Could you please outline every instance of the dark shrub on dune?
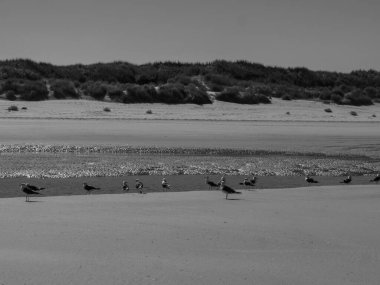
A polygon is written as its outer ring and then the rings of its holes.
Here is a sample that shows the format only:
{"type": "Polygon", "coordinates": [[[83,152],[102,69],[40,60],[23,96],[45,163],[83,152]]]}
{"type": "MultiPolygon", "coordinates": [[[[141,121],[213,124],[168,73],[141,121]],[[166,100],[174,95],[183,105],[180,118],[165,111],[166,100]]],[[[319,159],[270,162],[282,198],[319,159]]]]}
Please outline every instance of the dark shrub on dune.
{"type": "Polygon", "coordinates": [[[209,86],[210,90],[214,92],[222,92],[224,90],[224,86],[213,83],[210,83],[209,86]]]}
{"type": "Polygon", "coordinates": [[[238,101],[239,99],[240,94],[240,90],[239,89],[235,87],[230,87],[232,88],[228,88],[219,94],[218,93],[215,97],[215,99],[219,101],[230,102],[234,103],[238,101]]]}
{"type": "Polygon", "coordinates": [[[353,111],[350,111],[350,114],[353,116],[358,116],[357,112],[353,111]]]}
{"type": "Polygon", "coordinates": [[[162,86],[158,89],[157,96],[157,101],[160,102],[170,104],[181,104],[188,103],[201,105],[208,104],[212,103],[206,91],[201,89],[194,84],[190,84],[187,86],[177,83],[175,84],[167,84],[162,86]]]}
{"type": "Polygon", "coordinates": [[[319,95],[319,99],[323,101],[326,101],[331,100],[331,93],[329,92],[323,92],[319,95]]]}
{"type": "Polygon", "coordinates": [[[76,99],[79,98],[79,94],[76,90],[74,83],[68,80],[56,80],[51,83],[51,87],[50,87],[53,92],[55,98],[60,99],[72,98],[76,99]]]}
{"type": "Polygon", "coordinates": [[[224,86],[232,86],[233,84],[233,80],[229,77],[225,75],[221,74],[212,74],[210,73],[205,76],[205,81],[210,84],[212,84],[224,86]]]}
{"type": "Polygon", "coordinates": [[[292,97],[290,95],[286,94],[282,96],[281,99],[284,100],[288,101],[292,100],[292,97]]]}
{"type": "Polygon", "coordinates": [[[331,101],[337,104],[341,104],[342,102],[343,97],[339,95],[334,93],[334,94],[331,95],[331,101]]]}
{"type": "Polygon", "coordinates": [[[364,95],[365,95],[372,99],[379,99],[380,97],[380,88],[377,88],[377,89],[373,87],[366,87],[363,91],[364,95]]]}
{"type": "Polygon", "coordinates": [[[155,102],[156,91],[155,91],[154,87],[147,85],[127,85],[126,88],[126,94],[122,96],[122,102],[125,103],[150,103],[155,102]]]}
{"type": "Polygon", "coordinates": [[[48,91],[45,83],[41,81],[27,81],[22,85],[20,94],[20,98],[21,100],[30,101],[39,101],[48,99],[48,91]]]}
{"type": "Polygon", "coordinates": [[[344,97],[342,101],[343,104],[359,106],[366,105],[371,105],[373,104],[372,99],[365,95],[364,96],[362,92],[358,90],[354,90],[354,91],[348,93],[344,95],[344,97]]]}
{"type": "Polygon", "coordinates": [[[16,105],[13,105],[9,106],[7,110],[10,111],[18,111],[19,110],[17,106],[16,105]]]}
{"type": "Polygon", "coordinates": [[[14,91],[12,90],[10,90],[6,92],[6,99],[10,101],[14,101],[18,99],[17,98],[14,91]]]}
{"type": "Polygon", "coordinates": [[[169,79],[167,83],[179,83],[186,86],[190,84],[194,82],[192,81],[191,77],[183,75],[179,75],[173,78],[169,79]]]}
{"type": "Polygon", "coordinates": [[[267,104],[271,103],[270,99],[266,96],[262,94],[256,93],[258,92],[253,89],[249,89],[244,91],[239,91],[239,89],[237,88],[229,88],[217,95],[215,96],[216,100],[234,103],[243,104],[257,104],[262,103],[267,104]]]}
{"type": "Polygon", "coordinates": [[[168,104],[178,104],[185,103],[185,100],[187,96],[185,89],[185,87],[181,84],[177,83],[175,84],[167,84],[162,86],[158,89],[157,96],[159,102],[167,103],[168,104]]]}
{"type": "Polygon", "coordinates": [[[114,86],[112,85],[107,88],[108,89],[107,93],[111,100],[117,102],[121,102],[121,99],[124,93],[120,86],[114,86]]]}
{"type": "Polygon", "coordinates": [[[89,96],[97,100],[104,100],[105,97],[107,93],[107,89],[106,86],[99,82],[97,82],[89,81],[82,85],[82,89],[85,95],[89,96]]]}
{"type": "Polygon", "coordinates": [[[190,103],[200,105],[207,104],[211,104],[212,102],[209,97],[206,91],[200,88],[194,84],[189,84],[185,89],[187,96],[185,102],[186,103],[190,103]]]}
{"type": "Polygon", "coordinates": [[[20,79],[9,79],[4,82],[2,86],[2,92],[8,91],[12,91],[16,94],[19,94],[21,100],[32,101],[37,101],[44,100],[48,99],[48,91],[45,82],[41,81],[35,81],[20,79]]]}

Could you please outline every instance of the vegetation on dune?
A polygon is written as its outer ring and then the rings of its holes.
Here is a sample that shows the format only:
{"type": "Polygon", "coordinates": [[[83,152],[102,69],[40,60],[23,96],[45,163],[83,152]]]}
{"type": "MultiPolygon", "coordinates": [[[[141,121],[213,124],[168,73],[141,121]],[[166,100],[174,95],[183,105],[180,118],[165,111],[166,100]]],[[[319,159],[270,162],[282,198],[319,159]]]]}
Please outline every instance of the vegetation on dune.
{"type": "Polygon", "coordinates": [[[374,102],[380,102],[380,72],[372,70],[365,71],[361,70],[348,73],[344,73],[320,71],[312,71],[305,68],[288,68],[272,67],[245,61],[238,61],[232,62],[221,60],[205,63],[159,62],[140,65],[136,65],[125,62],[99,63],[87,65],[80,64],[65,66],[56,66],[46,63],[39,63],[25,59],[10,60],[0,61],[0,95],[9,100],[45,100],[49,98],[63,99],[68,98],[92,98],[96,100],[108,100],[126,103],[160,102],[171,104],[187,103],[208,104],[212,102],[210,98],[223,101],[246,104],[270,103],[270,98],[275,97],[285,100],[305,99],[310,100],[318,100],[328,103],[355,105],[370,105],[374,102]]]}

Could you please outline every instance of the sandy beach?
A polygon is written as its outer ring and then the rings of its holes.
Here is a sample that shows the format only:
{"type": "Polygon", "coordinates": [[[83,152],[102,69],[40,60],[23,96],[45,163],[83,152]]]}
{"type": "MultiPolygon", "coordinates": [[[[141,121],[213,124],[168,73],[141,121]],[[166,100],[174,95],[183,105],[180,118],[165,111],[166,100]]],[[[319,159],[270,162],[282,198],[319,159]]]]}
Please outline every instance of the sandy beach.
{"type": "Polygon", "coordinates": [[[142,104],[130,105],[69,100],[40,102],[16,102],[29,108],[26,112],[0,112],[1,153],[1,195],[0,204],[0,284],[174,284],[374,284],[379,284],[379,213],[380,185],[368,183],[379,168],[379,125],[372,114],[378,112],[378,105],[366,107],[337,106],[332,115],[324,112],[322,102],[277,102],[271,106],[238,106],[234,104],[186,107],[142,104]],[[97,150],[125,146],[153,148],[196,148],[268,151],[268,155],[228,156],[228,151],[220,156],[203,155],[201,150],[197,155],[141,155],[137,153],[65,152],[65,146],[82,146],[97,150]],[[253,171],[260,176],[254,190],[242,189],[243,194],[226,201],[221,191],[205,191],[204,174],[211,173],[211,179],[219,179],[221,173],[229,172],[227,183],[237,189],[240,181],[253,171]],[[32,197],[32,203],[25,203],[18,185],[25,181],[45,187],[46,196],[32,197]],[[136,176],[146,183],[147,194],[121,193],[121,181],[127,179],[132,189],[136,176]],[[320,175],[318,187],[287,188],[303,186],[305,173],[320,175]],[[102,188],[96,195],[84,195],[82,185],[84,181],[102,188]],[[160,192],[160,179],[167,174],[174,191],[165,193],[160,192]],[[348,172],[354,176],[352,186],[339,183],[348,172]],[[106,104],[112,105],[110,114],[101,111],[106,104]],[[358,111],[359,117],[349,116],[349,108],[358,111]],[[26,151],[19,151],[18,145],[29,145],[26,151]],[[144,111],[153,108],[153,116],[149,117],[144,111]],[[282,154],[270,155],[270,151],[277,151],[282,154]],[[43,152],[44,146],[54,151],[43,152]]]}
{"type": "Polygon", "coordinates": [[[380,104],[376,103],[371,106],[352,106],[332,104],[325,104],[321,102],[301,100],[286,101],[276,98],[272,98],[272,104],[246,105],[216,101],[211,104],[201,106],[192,104],[185,104],[171,105],[155,103],[153,104],[127,104],[86,100],[52,100],[37,102],[18,101],[12,102],[5,100],[0,100],[0,118],[34,118],[47,119],[51,118],[60,119],[111,119],[128,120],[132,119],[139,120],[191,120],[232,121],[309,121],[338,122],[342,121],[347,122],[380,122],[380,104]],[[6,109],[11,105],[17,105],[21,109],[17,112],[10,112],[6,109]],[[103,112],[104,107],[110,108],[111,112],[103,112]],[[350,115],[350,111],[354,111],[359,115],[355,116],[350,115]],[[329,114],[323,110],[329,108],[333,111],[329,114]],[[147,114],[146,110],[152,110],[152,114],[147,114]],[[22,107],[27,107],[27,110],[21,110],[22,107]]]}
{"type": "Polygon", "coordinates": [[[379,186],[348,186],[344,185],[288,189],[270,189],[253,192],[245,191],[234,200],[225,200],[221,192],[152,193],[147,195],[131,194],[48,197],[31,198],[36,202],[25,203],[23,198],[0,199],[1,228],[0,251],[0,284],[7,284],[330,284],[378,284],[380,277],[378,268],[380,250],[378,239],[380,226],[378,202],[380,198],[379,186]]]}

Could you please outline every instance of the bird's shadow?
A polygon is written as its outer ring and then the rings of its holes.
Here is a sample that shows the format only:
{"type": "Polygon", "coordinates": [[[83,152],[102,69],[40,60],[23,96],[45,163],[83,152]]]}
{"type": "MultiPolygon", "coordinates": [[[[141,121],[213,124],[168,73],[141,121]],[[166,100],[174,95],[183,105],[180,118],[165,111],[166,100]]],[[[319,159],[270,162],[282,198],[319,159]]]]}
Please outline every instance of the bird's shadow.
{"type": "Polygon", "coordinates": [[[34,200],[32,201],[24,201],[27,203],[41,203],[45,201],[34,200]]]}
{"type": "Polygon", "coordinates": [[[237,200],[235,201],[240,200],[245,200],[241,198],[229,198],[225,200],[233,200],[231,201],[237,200]]]}

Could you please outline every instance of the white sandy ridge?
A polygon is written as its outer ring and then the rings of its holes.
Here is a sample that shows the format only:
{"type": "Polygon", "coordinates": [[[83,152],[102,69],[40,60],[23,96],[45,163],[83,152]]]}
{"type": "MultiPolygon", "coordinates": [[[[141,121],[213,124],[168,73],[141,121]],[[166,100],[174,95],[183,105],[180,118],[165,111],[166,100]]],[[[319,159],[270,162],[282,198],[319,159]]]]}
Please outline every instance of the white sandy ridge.
{"type": "Polygon", "coordinates": [[[379,262],[380,210],[380,186],[335,186],[308,188],[265,190],[244,193],[235,197],[241,200],[225,200],[220,192],[151,193],[146,195],[130,194],[51,197],[36,197],[32,203],[25,203],[23,198],[0,199],[0,284],[219,284],[380,284],[379,262]]]}

